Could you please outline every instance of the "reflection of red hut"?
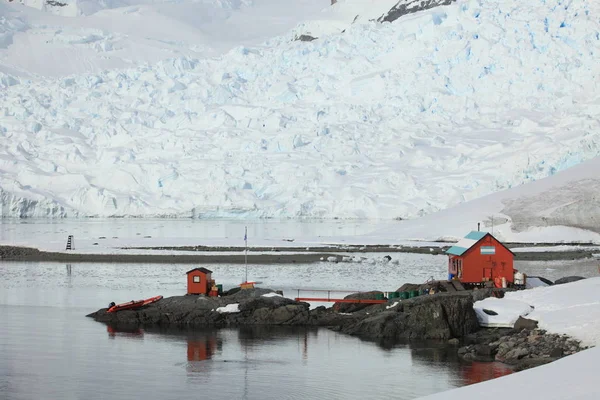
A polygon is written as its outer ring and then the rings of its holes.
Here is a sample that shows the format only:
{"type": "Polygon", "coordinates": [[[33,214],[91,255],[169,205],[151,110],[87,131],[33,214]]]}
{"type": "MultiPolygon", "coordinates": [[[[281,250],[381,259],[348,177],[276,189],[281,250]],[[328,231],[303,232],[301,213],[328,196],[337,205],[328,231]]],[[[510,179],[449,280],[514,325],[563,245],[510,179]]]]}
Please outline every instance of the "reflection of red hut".
{"type": "Polygon", "coordinates": [[[508,375],[514,372],[512,368],[504,364],[496,362],[473,362],[469,365],[467,365],[462,368],[463,381],[464,385],[470,385],[508,375]]]}
{"type": "Polygon", "coordinates": [[[210,336],[206,338],[200,338],[196,340],[192,339],[188,339],[187,354],[187,361],[202,361],[210,359],[215,352],[217,345],[216,336],[210,336]]]}
{"type": "Polygon", "coordinates": [[[209,293],[211,282],[211,277],[212,271],[205,268],[196,268],[187,272],[187,294],[203,294],[205,295],[209,293]]]}

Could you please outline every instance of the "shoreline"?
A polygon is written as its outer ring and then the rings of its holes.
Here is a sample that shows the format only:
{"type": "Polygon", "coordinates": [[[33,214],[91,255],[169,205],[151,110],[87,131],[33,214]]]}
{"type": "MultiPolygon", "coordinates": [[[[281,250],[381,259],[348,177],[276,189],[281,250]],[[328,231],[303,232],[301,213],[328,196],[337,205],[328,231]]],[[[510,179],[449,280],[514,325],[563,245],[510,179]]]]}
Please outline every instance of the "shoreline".
{"type": "MultiPolygon", "coordinates": [[[[0,247],[0,260],[6,262],[70,262],[93,263],[166,263],[189,264],[244,264],[246,260],[243,247],[229,246],[167,246],[145,247],[122,247],[117,250],[139,250],[145,252],[139,254],[55,252],[43,251],[35,248],[5,245],[0,247]],[[198,252],[239,252],[239,254],[152,254],[153,251],[198,252]]],[[[316,263],[326,260],[330,257],[335,257],[341,263],[346,256],[339,253],[403,253],[441,255],[451,246],[435,247],[423,247],[380,245],[330,245],[317,247],[254,247],[248,248],[247,261],[251,264],[275,264],[316,263]],[[257,252],[269,252],[270,254],[254,254],[257,252]],[[283,252],[287,254],[276,254],[283,252]]],[[[593,259],[597,251],[586,249],[581,250],[524,252],[515,252],[515,261],[540,261],[593,259]]],[[[536,247],[535,245],[519,244],[512,247],[536,247]]]]}
{"type": "MultiPolygon", "coordinates": [[[[388,299],[386,303],[373,305],[336,303],[330,307],[321,306],[311,310],[308,303],[284,297],[271,289],[255,288],[230,291],[219,297],[207,297],[203,295],[185,295],[168,297],[138,309],[108,313],[105,307],[85,316],[117,329],[121,326],[141,328],[155,327],[188,328],[221,328],[249,326],[276,326],[321,327],[382,345],[423,340],[433,340],[454,348],[459,359],[465,362],[501,362],[518,371],[549,363],[586,349],[579,340],[569,336],[551,333],[538,328],[537,321],[520,318],[513,328],[486,328],[480,325],[473,306],[477,299],[503,294],[503,291],[487,290],[426,295],[404,300],[388,299]]],[[[357,299],[374,299],[379,292],[363,292],[347,296],[357,299]]]]}

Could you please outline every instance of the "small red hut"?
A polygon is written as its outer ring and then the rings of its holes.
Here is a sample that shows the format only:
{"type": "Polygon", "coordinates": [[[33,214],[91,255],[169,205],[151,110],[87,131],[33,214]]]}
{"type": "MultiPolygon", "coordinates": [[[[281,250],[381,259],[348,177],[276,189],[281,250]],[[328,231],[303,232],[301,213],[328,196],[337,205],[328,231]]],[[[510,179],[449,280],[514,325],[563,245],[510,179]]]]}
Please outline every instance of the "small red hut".
{"type": "Polygon", "coordinates": [[[488,281],[496,282],[496,286],[505,279],[506,284],[514,282],[514,270],[513,265],[514,253],[489,233],[487,232],[473,231],[445,252],[449,257],[449,279],[457,278],[463,283],[467,283],[476,284],[488,281]]]}
{"type": "Polygon", "coordinates": [[[211,288],[211,277],[212,271],[202,267],[200,268],[195,268],[187,272],[187,294],[208,294],[211,288]]]}

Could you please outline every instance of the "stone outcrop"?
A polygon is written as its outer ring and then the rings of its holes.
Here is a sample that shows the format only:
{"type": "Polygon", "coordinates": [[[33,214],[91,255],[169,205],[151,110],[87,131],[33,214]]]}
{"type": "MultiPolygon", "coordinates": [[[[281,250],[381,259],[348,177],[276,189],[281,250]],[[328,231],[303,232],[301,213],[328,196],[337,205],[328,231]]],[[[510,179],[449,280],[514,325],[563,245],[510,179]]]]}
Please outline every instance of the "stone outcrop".
{"type": "Polygon", "coordinates": [[[473,309],[473,301],[470,293],[440,293],[435,295],[423,296],[396,302],[389,302],[389,305],[373,306],[365,310],[364,317],[356,322],[348,321],[340,328],[340,332],[372,339],[390,339],[401,340],[424,339],[439,339],[446,340],[451,338],[462,337],[479,329],[476,315],[473,309]]]}
{"type": "Polygon", "coordinates": [[[455,0],[399,0],[397,4],[393,7],[384,15],[378,19],[378,22],[392,22],[403,16],[425,10],[453,3],[455,0]]]}
{"type": "Polygon", "coordinates": [[[550,362],[567,355],[573,354],[584,349],[580,342],[565,335],[550,334],[543,330],[535,329],[485,329],[465,338],[465,343],[471,343],[458,349],[458,354],[464,361],[498,361],[515,366],[517,370],[530,368],[550,362]]]}
{"type": "MultiPolygon", "coordinates": [[[[336,302],[333,306],[334,310],[341,313],[353,313],[364,309],[368,307],[372,306],[372,304],[364,303],[346,303],[336,302]]],[[[353,293],[343,298],[346,299],[369,300],[375,300],[379,296],[383,295],[383,292],[379,291],[372,291],[368,292],[353,293]]]]}
{"type": "Polygon", "coordinates": [[[554,283],[556,285],[574,282],[585,279],[584,277],[578,276],[567,276],[569,277],[564,277],[556,280],[554,283]]]}
{"type": "Polygon", "coordinates": [[[332,308],[319,307],[313,310],[309,310],[309,304],[274,295],[273,290],[257,289],[241,290],[234,294],[217,298],[191,295],[170,297],[136,310],[125,310],[113,313],[107,313],[107,309],[101,309],[87,316],[98,321],[113,325],[142,326],[219,327],[253,325],[325,326],[349,334],[372,340],[387,339],[401,339],[405,340],[418,339],[441,339],[460,338],[478,329],[477,318],[472,308],[473,302],[470,293],[443,293],[400,301],[393,301],[379,305],[369,305],[364,309],[351,314],[337,312],[332,308]]]}
{"type": "Polygon", "coordinates": [[[102,309],[87,316],[99,321],[113,325],[122,325],[200,327],[218,327],[252,325],[288,325],[321,326],[338,325],[346,320],[356,318],[350,315],[339,314],[330,309],[321,308],[314,310],[309,310],[309,304],[274,295],[268,297],[262,296],[269,293],[276,294],[270,289],[241,290],[229,296],[219,297],[211,297],[192,295],[170,297],[136,310],[125,310],[109,314],[106,309],[102,309]],[[225,307],[237,304],[237,309],[233,312],[225,307]]]}

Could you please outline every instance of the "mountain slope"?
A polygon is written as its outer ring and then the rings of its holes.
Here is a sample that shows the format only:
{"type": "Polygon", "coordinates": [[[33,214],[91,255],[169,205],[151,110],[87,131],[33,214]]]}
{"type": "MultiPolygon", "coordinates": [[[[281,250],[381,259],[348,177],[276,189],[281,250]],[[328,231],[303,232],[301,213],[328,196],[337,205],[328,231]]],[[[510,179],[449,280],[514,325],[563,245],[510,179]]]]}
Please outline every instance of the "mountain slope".
{"type": "Polygon", "coordinates": [[[513,242],[600,242],[600,157],[590,160],[550,177],[476,199],[418,219],[400,222],[397,227],[385,229],[372,235],[376,242],[387,243],[389,238],[400,239],[417,239],[422,240],[459,239],[470,231],[476,229],[479,222],[482,230],[492,232],[501,240],[513,242]]]}
{"type": "Polygon", "coordinates": [[[297,32],[270,40],[262,47],[239,47],[215,59],[180,58],[137,68],[64,78],[23,80],[0,92],[0,181],[4,216],[138,215],[351,218],[405,218],[427,214],[498,190],[543,178],[600,154],[598,67],[597,56],[600,52],[600,6],[594,1],[579,1],[566,7],[552,2],[494,1],[464,1],[409,15],[390,23],[365,22],[352,24],[342,33],[326,34],[311,42],[290,41],[297,32]]]}
{"type": "Polygon", "coordinates": [[[95,73],[108,69],[132,68],[145,63],[152,63],[176,57],[189,57],[202,58],[218,56],[240,45],[257,45],[274,36],[286,33],[298,23],[317,13],[329,4],[328,0],[296,0],[292,5],[273,0],[190,0],[170,1],[166,0],[80,1],[61,0],[53,3],[66,4],[65,7],[47,6],[47,2],[36,1],[27,2],[32,8],[13,3],[7,5],[0,3],[0,29],[0,67],[11,68],[14,75],[31,78],[32,74],[50,77],[63,77],[74,74],[95,73]],[[9,47],[2,43],[2,29],[10,29],[14,21],[21,21],[26,25],[13,35],[9,47]],[[48,11],[42,13],[37,8],[48,11]]]}

